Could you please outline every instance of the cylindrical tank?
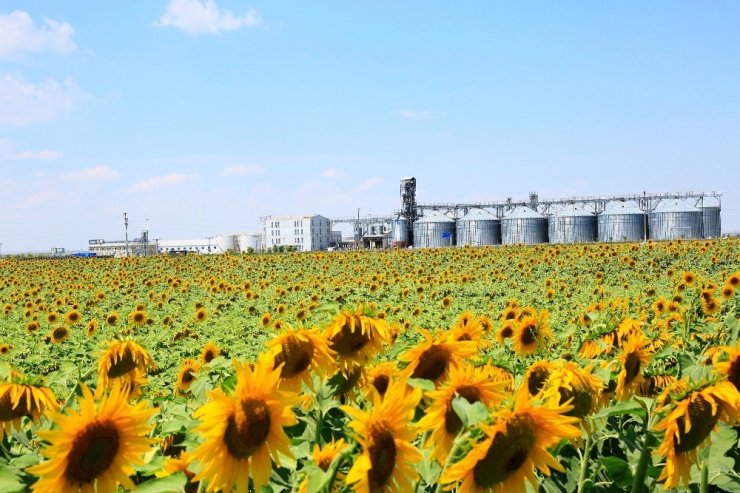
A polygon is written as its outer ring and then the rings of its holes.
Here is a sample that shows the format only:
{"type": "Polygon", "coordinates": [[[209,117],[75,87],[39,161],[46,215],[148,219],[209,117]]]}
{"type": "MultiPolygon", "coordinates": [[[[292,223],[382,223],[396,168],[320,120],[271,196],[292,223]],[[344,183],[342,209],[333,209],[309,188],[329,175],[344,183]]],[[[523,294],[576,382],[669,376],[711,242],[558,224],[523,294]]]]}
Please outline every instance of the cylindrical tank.
{"type": "Polygon", "coordinates": [[[455,221],[451,219],[447,216],[437,211],[428,211],[425,215],[416,221],[413,226],[414,246],[418,248],[451,246],[455,244],[455,221]]]}
{"type": "Polygon", "coordinates": [[[530,208],[525,206],[518,206],[507,212],[501,220],[502,236],[502,244],[535,244],[547,242],[548,226],[547,218],[530,208]]]}
{"type": "Polygon", "coordinates": [[[406,247],[408,244],[408,221],[405,217],[399,216],[392,221],[391,228],[392,231],[391,236],[392,246],[397,247],[406,247]]]}
{"type": "Polygon", "coordinates": [[[597,218],[594,214],[584,209],[582,205],[577,205],[573,204],[561,208],[548,218],[548,234],[550,243],[569,243],[592,242],[596,240],[597,234],[597,218]]]}
{"type": "Polygon", "coordinates": [[[243,253],[249,252],[250,247],[254,252],[258,252],[262,251],[262,233],[246,233],[238,235],[238,243],[239,251],[243,253]]]}
{"type": "Polygon", "coordinates": [[[238,235],[234,234],[220,234],[215,237],[215,244],[217,253],[225,253],[229,251],[233,252],[237,251],[238,245],[238,235]]]}
{"type": "Polygon", "coordinates": [[[702,211],[703,223],[703,238],[719,238],[721,235],[721,207],[720,200],[715,197],[703,197],[699,202],[697,206],[702,211]]]}
{"type": "Polygon", "coordinates": [[[702,211],[686,200],[674,199],[670,200],[663,200],[657,205],[649,215],[649,231],[651,239],[662,240],[670,240],[682,238],[701,238],[703,231],[703,218],[702,211]]]}
{"type": "Polygon", "coordinates": [[[598,240],[604,242],[620,242],[643,241],[646,237],[646,232],[647,218],[645,212],[639,209],[637,205],[631,202],[615,201],[608,204],[603,212],[598,215],[598,240]]]}
{"type": "Polygon", "coordinates": [[[456,224],[457,242],[457,246],[464,246],[468,245],[475,246],[501,244],[501,220],[491,213],[483,209],[471,209],[467,214],[458,220],[456,224]]]}

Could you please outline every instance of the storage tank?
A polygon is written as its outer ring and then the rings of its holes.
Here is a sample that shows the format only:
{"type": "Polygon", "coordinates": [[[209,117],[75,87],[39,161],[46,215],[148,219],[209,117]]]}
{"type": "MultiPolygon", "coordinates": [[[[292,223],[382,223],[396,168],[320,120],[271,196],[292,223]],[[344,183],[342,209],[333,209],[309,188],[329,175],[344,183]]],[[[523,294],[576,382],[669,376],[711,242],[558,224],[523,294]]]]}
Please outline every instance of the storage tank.
{"type": "Polygon", "coordinates": [[[413,226],[414,246],[418,248],[451,246],[455,244],[455,232],[456,226],[454,220],[438,211],[427,211],[425,215],[417,220],[413,226]]]}
{"type": "Polygon", "coordinates": [[[408,246],[408,220],[402,216],[398,216],[397,218],[392,221],[391,228],[392,231],[391,236],[392,246],[402,248],[408,246]]]}
{"type": "Polygon", "coordinates": [[[551,216],[548,219],[548,234],[550,243],[571,243],[592,242],[596,240],[597,236],[597,219],[595,214],[588,211],[582,205],[571,204],[560,208],[551,216]]]}
{"type": "Polygon", "coordinates": [[[702,211],[695,206],[692,201],[676,199],[670,200],[662,200],[653,210],[648,216],[650,238],[658,240],[670,240],[682,238],[701,238],[703,231],[703,218],[702,211]]]}
{"type": "Polygon", "coordinates": [[[547,218],[530,208],[525,206],[518,206],[507,212],[501,220],[502,238],[502,244],[534,244],[547,242],[548,226],[547,218]]]}
{"type": "Polygon", "coordinates": [[[237,251],[238,245],[238,235],[234,234],[220,234],[215,237],[215,244],[217,253],[225,253],[229,251],[233,252],[237,251]]]}
{"type": "Polygon", "coordinates": [[[646,237],[646,231],[647,217],[644,211],[639,208],[635,203],[631,202],[616,201],[608,203],[604,211],[598,215],[598,240],[604,242],[622,242],[643,241],[646,237]]]}
{"type": "Polygon", "coordinates": [[[458,220],[456,224],[457,242],[457,246],[464,246],[468,245],[475,246],[501,244],[501,220],[487,210],[481,209],[471,209],[467,214],[458,220]]]}
{"type": "Polygon", "coordinates": [[[721,235],[721,206],[719,198],[713,197],[703,197],[698,204],[698,208],[702,211],[703,223],[703,238],[719,238],[721,235]]]}
{"type": "Polygon", "coordinates": [[[262,245],[263,245],[261,233],[247,233],[238,235],[238,243],[239,251],[243,253],[249,252],[250,247],[253,251],[258,252],[262,251],[262,245]]]}

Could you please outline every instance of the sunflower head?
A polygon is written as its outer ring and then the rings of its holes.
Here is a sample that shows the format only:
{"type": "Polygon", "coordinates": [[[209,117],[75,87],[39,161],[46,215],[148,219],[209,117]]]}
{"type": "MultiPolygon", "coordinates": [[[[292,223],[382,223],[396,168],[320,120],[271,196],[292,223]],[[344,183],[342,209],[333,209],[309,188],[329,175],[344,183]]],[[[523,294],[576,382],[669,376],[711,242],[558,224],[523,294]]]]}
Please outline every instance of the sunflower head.
{"type": "Polygon", "coordinates": [[[182,363],[179,370],[176,385],[177,390],[182,393],[189,391],[190,387],[195,380],[196,376],[200,369],[200,364],[195,359],[187,358],[182,363]]]}
{"type": "Polygon", "coordinates": [[[535,316],[525,316],[519,320],[513,335],[513,348],[517,355],[522,356],[533,354],[542,349],[545,340],[552,335],[549,325],[549,312],[543,311],[535,316]]]}
{"type": "Polygon", "coordinates": [[[268,344],[273,361],[273,366],[280,369],[280,374],[284,384],[284,388],[299,392],[302,382],[311,387],[312,385],[311,370],[316,370],[325,375],[331,372],[334,368],[334,359],[335,353],[329,349],[326,339],[316,330],[300,329],[296,330],[288,330],[272,339],[268,344]]]}
{"type": "Polygon", "coordinates": [[[475,354],[477,350],[475,341],[456,341],[451,339],[448,333],[441,333],[435,337],[427,330],[419,329],[425,340],[408,350],[399,357],[400,360],[409,363],[403,372],[407,377],[431,380],[437,382],[441,380],[452,366],[457,366],[460,361],[475,354]]]}
{"type": "Polygon", "coordinates": [[[388,326],[385,320],[368,316],[363,314],[362,307],[355,313],[344,312],[339,314],[324,332],[324,336],[329,342],[329,348],[337,354],[337,360],[344,374],[350,374],[355,368],[359,368],[382,349],[382,345],[388,338],[388,326]]]}
{"type": "Polygon", "coordinates": [[[720,348],[726,355],[726,360],[720,362],[715,365],[715,371],[720,377],[729,381],[740,393],[740,341],[733,346],[728,346],[720,348]]]}
{"type": "Polygon", "coordinates": [[[75,325],[81,322],[82,317],[79,311],[74,309],[65,314],[64,319],[65,323],[71,325],[75,325]]]}
{"type": "Polygon", "coordinates": [[[214,343],[210,340],[201,350],[201,360],[204,364],[208,364],[215,358],[219,356],[221,352],[220,348],[214,343]]]}
{"type": "Polygon", "coordinates": [[[363,386],[367,394],[371,394],[373,391],[378,393],[382,399],[384,397],[390,385],[397,376],[398,372],[397,365],[393,362],[382,362],[366,369],[363,375],[363,386]]]}
{"type": "Polygon", "coordinates": [[[618,357],[621,364],[621,370],[618,377],[616,390],[617,396],[620,400],[627,399],[632,392],[636,389],[643,380],[642,373],[645,367],[652,359],[652,355],[647,348],[647,342],[642,333],[638,333],[629,335],[623,345],[621,355],[618,357]]]}
{"type": "Polygon", "coordinates": [[[0,383],[0,419],[5,433],[9,435],[13,428],[20,430],[22,417],[29,417],[34,421],[38,421],[41,416],[58,408],[56,398],[50,389],[43,385],[43,381],[38,377],[29,379],[20,373],[11,370],[8,381],[0,383]]]}
{"type": "Polygon", "coordinates": [[[57,327],[51,332],[50,336],[53,343],[58,344],[66,340],[69,336],[69,329],[65,326],[62,325],[57,327]]]}
{"type": "Polygon", "coordinates": [[[137,308],[129,314],[129,321],[134,325],[139,327],[145,325],[147,321],[148,317],[147,313],[143,308],[139,309],[137,308]]]}
{"type": "Polygon", "coordinates": [[[122,385],[131,397],[136,397],[138,386],[145,382],[144,376],[149,369],[156,368],[156,364],[143,347],[131,340],[114,340],[108,343],[108,347],[99,359],[98,368],[98,385],[96,393],[99,397],[105,389],[113,384],[122,385]]]}

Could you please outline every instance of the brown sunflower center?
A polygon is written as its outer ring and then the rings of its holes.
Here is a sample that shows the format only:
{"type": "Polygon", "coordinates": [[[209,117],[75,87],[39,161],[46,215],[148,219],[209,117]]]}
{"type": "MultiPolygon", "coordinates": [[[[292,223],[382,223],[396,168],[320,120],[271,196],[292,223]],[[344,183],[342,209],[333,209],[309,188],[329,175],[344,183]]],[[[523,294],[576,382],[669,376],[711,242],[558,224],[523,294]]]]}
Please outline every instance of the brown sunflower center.
{"type": "Polygon", "coordinates": [[[560,397],[559,404],[562,405],[569,401],[574,408],[564,414],[573,417],[583,418],[591,412],[593,401],[593,395],[590,388],[582,382],[574,382],[571,389],[561,386],[558,390],[560,397]]]}
{"type": "Polygon", "coordinates": [[[186,370],[183,374],[181,380],[183,384],[188,384],[192,382],[195,378],[195,377],[191,371],[192,370],[186,370]]]}
{"type": "Polygon", "coordinates": [[[215,354],[213,350],[209,349],[204,353],[203,359],[207,364],[215,358],[215,354]]]}
{"type": "Polygon", "coordinates": [[[381,396],[385,395],[390,381],[389,375],[381,374],[383,375],[377,375],[373,380],[373,385],[378,392],[381,396]]]}
{"type": "Polygon", "coordinates": [[[431,346],[421,354],[417,367],[414,370],[411,377],[431,380],[435,381],[442,376],[447,369],[451,358],[450,352],[443,346],[436,344],[431,346]]]}
{"type": "Polygon", "coordinates": [[[270,430],[271,422],[270,410],[266,403],[262,400],[248,398],[241,401],[234,413],[229,416],[224,436],[224,441],[231,456],[237,459],[244,459],[252,455],[266,440],[270,430]]]}
{"type": "Polygon", "coordinates": [[[535,429],[535,424],[528,414],[514,416],[508,424],[505,434],[500,432],[496,434],[484,458],[475,465],[473,471],[475,483],[484,488],[489,488],[504,481],[516,472],[524,464],[536,442],[535,429]]]}
{"type": "Polygon", "coordinates": [[[740,356],[738,356],[730,363],[727,377],[730,382],[740,391],[740,356]]]}
{"type": "Polygon", "coordinates": [[[532,324],[528,324],[522,328],[521,336],[520,338],[521,342],[524,346],[528,346],[537,343],[537,330],[536,325],[532,324]]]}
{"type": "Polygon", "coordinates": [[[513,331],[511,327],[511,326],[506,325],[508,326],[503,327],[501,330],[500,334],[502,338],[509,338],[513,335],[513,331]]]}
{"type": "MultiPolygon", "coordinates": [[[[457,435],[462,428],[463,424],[460,418],[454,410],[452,406],[452,399],[449,400],[445,414],[445,429],[450,434],[457,435]]],[[[456,388],[456,393],[467,400],[471,404],[481,401],[480,389],[472,385],[464,385],[456,388]]]]}
{"type": "Polygon", "coordinates": [[[11,391],[9,388],[0,398],[0,421],[11,421],[30,414],[30,411],[27,406],[27,401],[24,396],[18,400],[17,405],[14,409],[11,395],[11,391]]]}
{"type": "Polygon", "coordinates": [[[639,355],[637,352],[633,351],[628,354],[625,360],[624,364],[625,374],[625,385],[629,385],[640,373],[641,363],[639,355]]]}
{"type": "Polygon", "coordinates": [[[527,379],[527,385],[529,393],[533,396],[539,393],[542,388],[549,377],[551,372],[547,367],[541,365],[537,365],[531,370],[527,379]]]}
{"type": "Polygon", "coordinates": [[[369,428],[369,440],[371,444],[368,448],[368,453],[371,463],[371,468],[368,474],[372,491],[386,484],[392,475],[395,465],[397,453],[395,441],[391,432],[384,426],[376,426],[369,428]]]}
{"type": "Polygon", "coordinates": [[[117,426],[109,420],[91,422],[80,432],[75,436],[69,452],[67,464],[64,475],[68,482],[75,484],[85,484],[91,482],[106,471],[116,458],[120,445],[120,439],[117,426]]]}
{"type": "Polygon", "coordinates": [[[133,316],[133,321],[136,323],[142,323],[145,319],[146,315],[142,312],[135,312],[133,316]]]}
{"type": "Polygon", "coordinates": [[[313,358],[314,352],[314,347],[311,341],[303,341],[290,334],[282,344],[282,350],[274,357],[274,366],[275,368],[284,363],[284,365],[281,370],[281,377],[286,378],[290,378],[299,374],[308,368],[313,358]]]}
{"type": "Polygon", "coordinates": [[[129,349],[126,349],[123,355],[110,366],[107,373],[109,378],[117,378],[126,375],[137,367],[137,365],[133,355],[129,349]]]}
{"type": "Polygon", "coordinates": [[[330,339],[332,347],[337,353],[344,356],[351,355],[360,350],[370,342],[370,336],[368,332],[363,332],[360,327],[354,327],[354,331],[351,325],[347,322],[342,326],[341,330],[330,339]]]}
{"type": "Polygon", "coordinates": [[[60,340],[66,337],[68,333],[67,329],[64,327],[59,327],[55,329],[54,329],[52,333],[52,338],[55,340],[60,340]]]}
{"type": "Polygon", "coordinates": [[[698,395],[690,401],[688,408],[689,421],[691,426],[688,432],[685,431],[685,416],[682,416],[677,419],[678,434],[674,447],[675,453],[684,453],[693,450],[701,444],[711,432],[718,420],[721,402],[718,402],[717,412],[713,414],[711,405],[702,395],[698,395]]]}
{"type": "Polygon", "coordinates": [[[457,341],[472,341],[472,339],[471,335],[467,333],[462,333],[457,339],[457,341]]]}

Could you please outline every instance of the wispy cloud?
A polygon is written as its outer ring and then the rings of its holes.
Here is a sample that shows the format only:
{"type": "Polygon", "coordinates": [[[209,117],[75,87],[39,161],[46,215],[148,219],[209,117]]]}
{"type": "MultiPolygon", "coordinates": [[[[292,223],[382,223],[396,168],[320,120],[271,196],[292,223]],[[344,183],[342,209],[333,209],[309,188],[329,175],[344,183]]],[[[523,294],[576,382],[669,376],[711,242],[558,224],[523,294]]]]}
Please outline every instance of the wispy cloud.
{"type": "Polygon", "coordinates": [[[223,31],[232,31],[247,27],[252,27],[262,23],[262,18],[255,9],[248,9],[244,14],[238,15],[229,10],[218,7],[214,0],[171,0],[164,13],[154,25],[158,27],[171,27],[178,28],[191,35],[206,34],[218,35],[223,31]]]}
{"type": "Polygon", "coordinates": [[[22,126],[34,123],[52,120],[58,118],[78,104],[86,99],[85,95],[73,79],[69,78],[62,82],[52,78],[37,84],[25,81],[19,76],[8,74],[0,74],[0,125],[22,126]]]}
{"type": "Polygon", "coordinates": [[[63,174],[61,179],[78,182],[83,181],[87,182],[92,181],[112,181],[116,180],[120,177],[120,173],[105,165],[99,165],[94,167],[81,169],[63,174]]]}
{"type": "Polygon", "coordinates": [[[223,176],[243,176],[262,175],[266,173],[266,168],[258,164],[242,164],[238,165],[234,165],[225,167],[220,174],[223,176]]]}
{"type": "Polygon", "coordinates": [[[75,50],[77,46],[72,39],[74,30],[69,23],[56,21],[45,17],[43,24],[37,25],[27,12],[17,10],[8,14],[0,14],[0,58],[14,58],[23,53],[49,51],[61,53],[69,53],[75,50]]]}
{"type": "Polygon", "coordinates": [[[392,112],[396,115],[402,118],[412,120],[424,120],[433,118],[437,115],[435,113],[429,110],[421,110],[415,109],[403,108],[392,112]]]}
{"type": "Polygon", "coordinates": [[[0,139],[0,159],[11,160],[16,160],[20,161],[31,160],[47,161],[56,159],[60,156],[59,152],[51,150],[42,150],[38,151],[26,150],[18,150],[13,142],[8,139],[0,139]]]}
{"type": "Polygon", "coordinates": [[[337,178],[345,175],[346,174],[340,171],[335,168],[329,168],[325,170],[324,170],[322,174],[323,177],[331,179],[337,178]]]}
{"type": "Polygon", "coordinates": [[[165,187],[196,181],[199,177],[196,175],[191,175],[185,174],[174,173],[141,180],[135,183],[126,190],[128,193],[146,192],[165,187]]]}
{"type": "Polygon", "coordinates": [[[355,190],[359,192],[368,191],[373,189],[380,185],[383,181],[382,177],[376,176],[368,179],[359,184],[355,189],[355,190]]]}

